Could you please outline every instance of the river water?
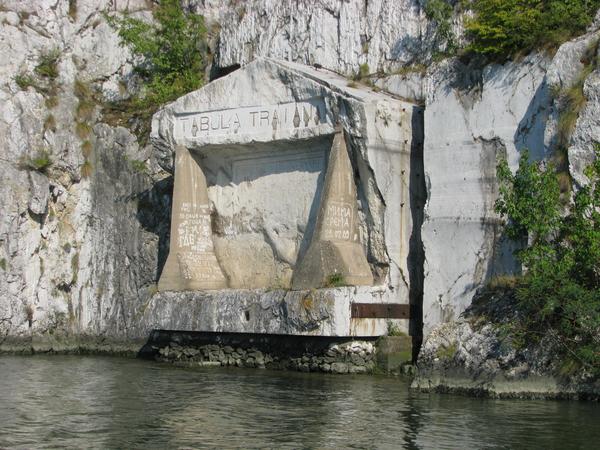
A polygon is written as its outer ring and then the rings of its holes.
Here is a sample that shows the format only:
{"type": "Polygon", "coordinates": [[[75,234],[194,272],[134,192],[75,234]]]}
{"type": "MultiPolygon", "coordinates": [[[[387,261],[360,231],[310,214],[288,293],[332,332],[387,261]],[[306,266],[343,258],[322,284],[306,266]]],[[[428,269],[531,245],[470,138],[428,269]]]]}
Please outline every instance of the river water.
{"type": "Polygon", "coordinates": [[[0,360],[0,448],[97,448],[120,449],[146,448],[340,448],[476,449],[485,448],[561,449],[600,448],[600,404],[587,402],[495,400],[412,392],[404,380],[380,376],[342,376],[230,368],[183,369],[152,362],[125,358],[70,356],[36,356],[24,357],[2,356],[0,360]]]}

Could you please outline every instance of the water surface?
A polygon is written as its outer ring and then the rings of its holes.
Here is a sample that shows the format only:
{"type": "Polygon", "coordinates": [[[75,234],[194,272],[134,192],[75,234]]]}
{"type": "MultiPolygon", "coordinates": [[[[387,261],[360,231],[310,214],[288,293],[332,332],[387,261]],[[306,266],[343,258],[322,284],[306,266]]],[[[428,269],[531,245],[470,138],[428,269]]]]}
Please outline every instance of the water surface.
{"type": "Polygon", "coordinates": [[[122,358],[71,356],[39,356],[23,357],[1,356],[0,361],[0,448],[266,448],[397,448],[420,449],[501,449],[505,448],[542,449],[600,448],[600,404],[586,402],[498,400],[468,398],[460,396],[417,393],[409,390],[405,381],[390,377],[368,376],[342,376],[230,368],[183,369],[147,361],[122,358]]]}

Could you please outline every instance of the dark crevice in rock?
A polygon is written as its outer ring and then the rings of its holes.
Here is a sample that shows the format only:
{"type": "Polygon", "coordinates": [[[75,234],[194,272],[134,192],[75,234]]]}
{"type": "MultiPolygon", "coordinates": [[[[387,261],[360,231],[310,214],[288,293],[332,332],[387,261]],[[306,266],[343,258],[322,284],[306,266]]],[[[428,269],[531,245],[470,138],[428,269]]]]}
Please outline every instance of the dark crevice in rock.
{"type": "Polygon", "coordinates": [[[423,154],[424,128],[424,109],[420,107],[414,107],[412,115],[412,144],[410,156],[410,177],[409,181],[410,203],[410,211],[412,219],[412,230],[409,242],[409,278],[410,282],[409,299],[411,305],[411,318],[409,326],[409,333],[413,338],[413,360],[416,362],[423,338],[423,293],[424,273],[425,253],[421,235],[421,231],[424,219],[424,207],[427,200],[423,154]]]}
{"type": "Polygon", "coordinates": [[[225,76],[237,70],[241,67],[240,64],[234,64],[230,66],[224,67],[220,67],[216,64],[213,64],[210,71],[209,80],[211,82],[217,79],[225,76]]]}

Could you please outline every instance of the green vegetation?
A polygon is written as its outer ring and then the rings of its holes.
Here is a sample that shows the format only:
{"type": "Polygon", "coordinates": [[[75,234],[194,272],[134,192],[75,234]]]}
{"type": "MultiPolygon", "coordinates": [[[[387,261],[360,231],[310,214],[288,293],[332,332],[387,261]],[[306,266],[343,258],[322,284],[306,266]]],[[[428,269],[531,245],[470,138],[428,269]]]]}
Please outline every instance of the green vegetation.
{"type": "Polygon", "coordinates": [[[584,66],[574,83],[569,87],[557,93],[556,95],[559,107],[559,115],[557,135],[557,145],[564,150],[568,147],[570,138],[580,112],[586,104],[586,99],[584,95],[583,89],[585,81],[589,75],[595,70],[598,65],[598,60],[597,53],[600,40],[596,40],[587,48],[582,60],[584,66]]]}
{"type": "Polygon", "coordinates": [[[555,49],[564,42],[583,33],[592,22],[600,5],[600,0],[462,0],[458,2],[447,0],[427,0],[423,10],[428,19],[434,23],[434,46],[437,50],[433,58],[449,56],[460,50],[462,54],[473,56],[483,56],[488,61],[493,60],[500,61],[526,54],[534,50],[550,50],[555,49]],[[463,13],[467,11],[473,13],[466,17],[465,30],[466,47],[459,49],[459,42],[452,28],[452,20],[455,13],[463,13]]]}
{"type": "Polygon", "coordinates": [[[74,83],[73,91],[78,100],[78,104],[75,112],[77,120],[81,122],[92,121],[94,111],[96,104],[92,90],[88,84],[77,78],[74,83]]]}
{"type": "Polygon", "coordinates": [[[407,336],[407,334],[400,329],[400,327],[390,320],[388,320],[387,323],[387,336],[407,336]]]}
{"type": "Polygon", "coordinates": [[[132,115],[146,124],[140,132],[146,135],[149,128],[149,121],[154,112],[162,105],[200,87],[204,82],[205,61],[207,57],[206,32],[202,16],[185,13],[178,0],[163,0],[153,11],[154,23],[150,23],[128,16],[121,18],[107,15],[107,20],[118,32],[122,45],[129,47],[134,54],[142,57],[143,62],[134,68],[145,83],[145,90],[140,96],[127,101],[109,105],[105,112],[108,119],[116,122],[132,115]]]}
{"type": "Polygon", "coordinates": [[[139,160],[130,160],[129,162],[131,167],[135,172],[142,173],[146,173],[147,169],[147,167],[145,161],[139,160]]]}
{"type": "Polygon", "coordinates": [[[446,56],[455,53],[458,49],[458,45],[457,40],[452,28],[452,20],[454,9],[452,5],[445,0],[428,0],[425,5],[424,11],[427,18],[435,23],[435,36],[434,40],[435,48],[437,48],[440,56],[446,56]]]}
{"type": "Polygon", "coordinates": [[[346,285],[346,282],[344,278],[343,274],[339,273],[335,272],[337,273],[330,274],[327,278],[324,287],[329,288],[341,287],[346,285]]]}
{"type": "Polygon", "coordinates": [[[7,262],[5,258],[1,258],[3,259],[0,259],[0,268],[2,268],[5,272],[7,269],[7,262]]]}
{"type": "Polygon", "coordinates": [[[27,90],[30,87],[36,87],[36,82],[34,78],[29,74],[25,73],[22,73],[15,76],[14,80],[19,87],[19,88],[23,90],[27,90]]]}
{"type": "Polygon", "coordinates": [[[76,133],[80,139],[87,139],[90,135],[92,131],[92,128],[88,123],[84,122],[77,122],[75,128],[76,133]]]}
{"type": "Polygon", "coordinates": [[[58,105],[58,85],[57,81],[58,73],[58,62],[60,57],[60,53],[58,49],[54,49],[41,54],[38,64],[34,70],[34,73],[22,72],[14,77],[14,80],[21,90],[26,90],[31,86],[38,92],[44,95],[46,105],[49,109],[58,105]]]}
{"type": "Polygon", "coordinates": [[[51,109],[57,106],[58,106],[58,96],[56,95],[51,95],[45,98],[45,103],[46,107],[51,109]]]}
{"type": "Polygon", "coordinates": [[[535,163],[529,162],[528,151],[523,152],[517,172],[513,176],[506,161],[501,161],[498,167],[498,176],[500,183],[500,196],[495,205],[497,212],[508,220],[505,230],[508,237],[524,244],[516,255],[525,268],[524,276],[516,282],[516,298],[520,311],[518,323],[510,324],[514,334],[525,343],[534,342],[541,337],[551,337],[561,350],[561,356],[566,366],[586,369],[590,373],[600,376],[600,146],[596,144],[596,161],[585,170],[590,183],[580,188],[570,205],[565,206],[561,199],[559,183],[552,164],[542,169],[535,163]]]}
{"type": "Polygon", "coordinates": [[[600,0],[466,0],[462,6],[473,11],[474,17],[466,22],[466,32],[470,42],[465,50],[494,59],[501,60],[534,50],[555,48],[563,42],[585,32],[587,27],[593,20],[596,12],[600,6],[600,0]]]}
{"type": "Polygon", "coordinates": [[[39,62],[35,69],[36,74],[43,77],[50,79],[54,79],[58,77],[58,70],[57,66],[60,58],[60,51],[56,48],[42,53],[40,56],[39,62]]]}
{"type": "Polygon", "coordinates": [[[370,71],[369,64],[365,63],[360,65],[359,66],[358,72],[355,73],[353,77],[352,77],[354,81],[360,81],[365,79],[369,77],[370,73],[370,71]]]}
{"type": "Polygon", "coordinates": [[[419,63],[415,63],[413,64],[404,66],[390,73],[396,75],[403,75],[403,76],[415,73],[422,75],[425,75],[427,71],[427,66],[423,64],[419,63]]]}
{"type": "Polygon", "coordinates": [[[49,169],[53,163],[49,152],[44,149],[39,149],[33,157],[25,157],[21,158],[20,163],[20,167],[25,170],[30,170],[37,171],[41,173],[47,174],[49,169]]]}
{"type": "Polygon", "coordinates": [[[452,360],[456,354],[457,350],[457,346],[456,342],[452,342],[446,346],[441,346],[437,348],[436,355],[437,357],[443,360],[452,360]]]}
{"type": "Polygon", "coordinates": [[[498,275],[491,278],[486,284],[486,288],[493,291],[505,289],[515,289],[520,281],[519,277],[512,275],[498,275]]]}
{"type": "Polygon", "coordinates": [[[366,41],[362,43],[362,52],[363,54],[367,54],[369,51],[369,41],[366,41]]]}

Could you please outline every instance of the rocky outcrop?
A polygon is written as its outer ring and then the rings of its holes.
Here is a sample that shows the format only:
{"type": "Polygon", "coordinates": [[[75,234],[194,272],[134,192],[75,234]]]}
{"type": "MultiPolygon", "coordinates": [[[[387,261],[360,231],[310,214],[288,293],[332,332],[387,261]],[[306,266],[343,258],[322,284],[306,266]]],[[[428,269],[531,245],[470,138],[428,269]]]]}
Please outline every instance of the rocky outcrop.
{"type": "MultiPolygon", "coordinates": [[[[563,45],[552,59],[542,55],[531,55],[523,60],[502,65],[494,64],[481,68],[466,66],[455,60],[449,60],[434,67],[428,72],[425,117],[424,163],[427,188],[427,203],[422,235],[425,254],[423,307],[425,335],[438,323],[456,320],[469,305],[478,287],[497,274],[519,273],[520,269],[513,257],[514,244],[506,240],[502,232],[502,224],[494,211],[494,204],[498,194],[495,170],[498,158],[506,158],[511,166],[516,169],[521,150],[528,149],[532,157],[539,160],[548,160],[560,153],[558,138],[558,123],[563,112],[560,93],[574,85],[590,62],[586,60],[591,45],[593,53],[597,53],[597,31],[592,32],[563,45]]],[[[597,140],[598,70],[592,65],[592,71],[584,83],[584,95],[587,101],[566,144],[568,155],[568,173],[576,183],[585,183],[583,168],[593,160],[594,144],[597,140]]]]}
{"type": "Polygon", "coordinates": [[[511,291],[500,290],[496,292],[479,292],[472,305],[460,319],[436,326],[428,335],[421,349],[417,365],[417,375],[412,384],[413,388],[425,391],[442,391],[463,392],[476,395],[506,398],[571,398],[600,399],[600,380],[583,369],[568,372],[559,356],[561,348],[558,339],[549,331],[536,343],[522,344],[511,331],[511,324],[516,323],[517,309],[511,291]]]}
{"type": "Polygon", "coordinates": [[[527,147],[536,158],[543,158],[549,151],[544,140],[546,122],[551,110],[552,100],[545,78],[548,61],[540,56],[532,56],[521,62],[487,66],[482,69],[474,69],[452,59],[437,66],[430,74],[425,116],[426,130],[424,146],[424,163],[428,198],[422,235],[426,257],[423,301],[425,334],[436,324],[456,319],[469,304],[477,288],[486,280],[498,273],[510,273],[519,270],[512,257],[511,243],[502,238],[502,227],[498,217],[494,212],[494,203],[497,197],[496,166],[498,159],[504,157],[515,168],[521,150],[527,147]]]}
{"type": "Polygon", "coordinates": [[[332,0],[313,2],[282,2],[275,0],[253,0],[248,2],[234,2],[220,9],[218,18],[221,28],[216,63],[221,67],[246,64],[261,55],[326,68],[347,75],[358,73],[360,64],[366,64],[367,72],[388,71],[408,64],[429,60],[432,45],[430,40],[423,38],[430,32],[422,7],[423,2],[419,0],[396,1],[392,0],[352,0],[348,1],[332,0]]]}
{"type": "Polygon", "coordinates": [[[146,2],[71,2],[5,1],[0,11],[0,96],[2,107],[0,118],[1,177],[0,194],[0,262],[0,336],[23,337],[50,332],[126,335],[137,309],[152,292],[165,235],[169,206],[169,181],[153,162],[150,147],[141,147],[129,130],[104,124],[100,115],[102,103],[127,95],[131,72],[128,51],[120,47],[118,37],[103,18],[102,11],[126,8],[142,15],[148,13],[146,2]]]}

